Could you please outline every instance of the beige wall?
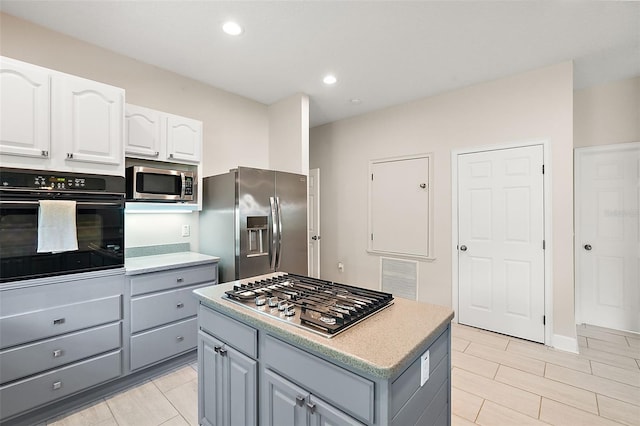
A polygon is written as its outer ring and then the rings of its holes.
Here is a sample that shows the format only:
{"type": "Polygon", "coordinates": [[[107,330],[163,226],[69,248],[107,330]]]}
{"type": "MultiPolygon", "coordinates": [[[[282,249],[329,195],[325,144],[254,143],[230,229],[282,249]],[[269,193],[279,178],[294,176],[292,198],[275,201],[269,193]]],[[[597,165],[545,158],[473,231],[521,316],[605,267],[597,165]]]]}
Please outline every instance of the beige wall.
{"type": "Polygon", "coordinates": [[[203,168],[205,176],[222,173],[240,165],[267,168],[269,155],[269,132],[268,109],[265,105],[113,52],[58,33],[6,14],[0,14],[0,54],[9,57],[82,77],[124,88],[126,92],[126,102],[197,119],[203,121],[204,134],[203,141],[203,168]]]}
{"type": "Polygon", "coordinates": [[[573,66],[568,62],[503,79],[489,82],[314,128],[310,131],[310,167],[321,169],[321,225],[322,233],[321,274],[325,278],[372,287],[379,285],[379,257],[367,254],[367,178],[368,162],[373,159],[433,152],[434,156],[434,262],[419,262],[419,300],[451,306],[452,272],[451,151],[458,149],[534,140],[548,140],[551,147],[551,164],[547,165],[552,181],[552,223],[553,237],[548,251],[552,256],[554,334],[575,338],[573,272],[573,204],[572,162],[573,118],[573,66]],[[344,272],[340,273],[336,266],[339,261],[344,264],[344,272]]]}
{"type": "Polygon", "coordinates": [[[269,168],[277,170],[308,175],[309,165],[309,97],[304,94],[295,94],[269,106],[268,110],[269,124],[269,168]]]}
{"type": "Polygon", "coordinates": [[[636,77],[575,91],[574,98],[574,144],[575,148],[601,145],[634,142],[640,142],[640,77],[636,77]]]}

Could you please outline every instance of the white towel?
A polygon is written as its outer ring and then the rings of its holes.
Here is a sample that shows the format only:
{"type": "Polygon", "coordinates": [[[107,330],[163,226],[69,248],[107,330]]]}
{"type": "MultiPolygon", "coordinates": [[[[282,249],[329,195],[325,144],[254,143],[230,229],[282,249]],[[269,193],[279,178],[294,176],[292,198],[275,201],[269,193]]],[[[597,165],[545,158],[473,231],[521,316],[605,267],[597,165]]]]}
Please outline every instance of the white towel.
{"type": "Polygon", "coordinates": [[[76,201],[48,200],[39,200],[39,206],[38,229],[38,253],[47,252],[60,252],[78,250],[76,223],[76,201]]]}

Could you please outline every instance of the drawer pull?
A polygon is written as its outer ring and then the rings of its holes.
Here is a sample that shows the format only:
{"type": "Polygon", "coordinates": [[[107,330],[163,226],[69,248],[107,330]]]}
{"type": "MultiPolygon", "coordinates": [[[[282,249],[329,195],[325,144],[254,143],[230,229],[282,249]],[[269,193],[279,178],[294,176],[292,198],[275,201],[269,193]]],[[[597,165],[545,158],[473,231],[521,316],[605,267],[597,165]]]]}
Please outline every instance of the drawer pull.
{"type": "Polygon", "coordinates": [[[179,342],[182,342],[184,339],[184,337],[182,336],[177,336],[176,340],[179,342]]]}
{"type": "Polygon", "coordinates": [[[185,280],[182,278],[177,278],[176,281],[177,283],[181,283],[185,280]]]}
{"type": "Polygon", "coordinates": [[[60,357],[64,355],[64,351],[62,349],[58,349],[53,351],[53,357],[56,358],[60,357]]]}
{"type": "Polygon", "coordinates": [[[184,303],[180,302],[178,304],[177,302],[176,308],[180,309],[184,307],[184,303]]]}
{"type": "Polygon", "coordinates": [[[53,322],[54,325],[60,325],[65,323],[66,321],[66,319],[64,318],[60,318],[58,319],[54,319],[53,322]]]}
{"type": "Polygon", "coordinates": [[[58,381],[53,383],[52,388],[53,390],[57,390],[62,388],[62,382],[60,381],[58,381]]]}

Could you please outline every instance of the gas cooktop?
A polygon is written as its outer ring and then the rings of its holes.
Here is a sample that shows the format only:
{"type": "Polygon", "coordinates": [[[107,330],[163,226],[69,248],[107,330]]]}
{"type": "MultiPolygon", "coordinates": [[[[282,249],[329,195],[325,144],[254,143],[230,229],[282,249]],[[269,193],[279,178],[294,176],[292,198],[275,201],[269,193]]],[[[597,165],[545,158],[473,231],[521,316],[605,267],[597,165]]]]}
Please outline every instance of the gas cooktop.
{"type": "Polygon", "coordinates": [[[285,274],[275,277],[253,281],[243,284],[235,285],[233,289],[225,292],[225,298],[250,309],[321,335],[330,338],[394,303],[391,294],[294,274],[285,274]]]}

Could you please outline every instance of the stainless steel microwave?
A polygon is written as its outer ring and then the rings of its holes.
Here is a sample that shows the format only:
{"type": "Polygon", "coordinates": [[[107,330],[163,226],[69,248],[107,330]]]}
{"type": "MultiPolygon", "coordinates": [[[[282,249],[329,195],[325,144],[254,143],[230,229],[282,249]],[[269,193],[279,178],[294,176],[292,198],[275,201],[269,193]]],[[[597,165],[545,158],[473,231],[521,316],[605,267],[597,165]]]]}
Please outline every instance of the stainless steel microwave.
{"type": "Polygon", "coordinates": [[[173,202],[181,202],[192,203],[196,202],[196,173],[189,171],[165,169],[142,166],[131,166],[126,169],[127,199],[134,201],[150,201],[173,202]]]}

